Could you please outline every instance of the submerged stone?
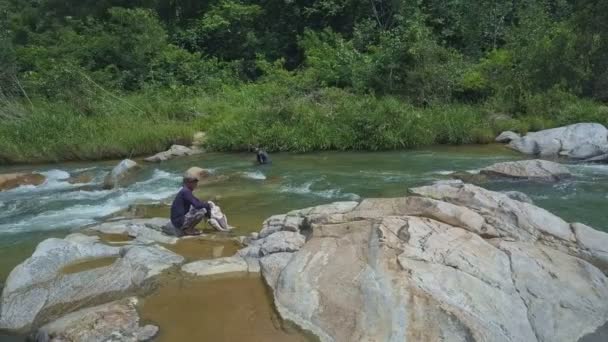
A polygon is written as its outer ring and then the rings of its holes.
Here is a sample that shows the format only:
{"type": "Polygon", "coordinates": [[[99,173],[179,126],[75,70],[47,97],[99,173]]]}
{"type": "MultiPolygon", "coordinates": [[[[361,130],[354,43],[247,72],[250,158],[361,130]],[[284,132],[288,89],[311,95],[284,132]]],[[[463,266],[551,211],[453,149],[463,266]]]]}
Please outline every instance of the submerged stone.
{"type": "Polygon", "coordinates": [[[94,307],[83,309],[64,316],[40,328],[37,334],[37,342],[85,341],[92,342],[120,341],[125,342],[147,341],[156,335],[159,330],[157,326],[152,325],[140,326],[140,319],[136,309],[138,298],[132,297],[94,307]]]}

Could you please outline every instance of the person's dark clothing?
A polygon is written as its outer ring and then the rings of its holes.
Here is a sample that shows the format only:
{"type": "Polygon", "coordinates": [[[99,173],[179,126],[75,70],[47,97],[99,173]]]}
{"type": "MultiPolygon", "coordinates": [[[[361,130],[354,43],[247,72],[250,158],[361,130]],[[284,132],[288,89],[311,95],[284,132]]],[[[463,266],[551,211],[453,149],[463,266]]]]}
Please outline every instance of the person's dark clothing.
{"type": "Polygon", "coordinates": [[[175,198],[172,204],[171,209],[171,222],[176,228],[180,228],[184,225],[185,216],[190,210],[192,206],[196,209],[200,209],[205,208],[209,214],[211,210],[209,203],[200,200],[195,197],[190,189],[184,186],[178,193],[175,198]]]}
{"type": "Polygon", "coordinates": [[[260,164],[267,164],[271,163],[271,161],[268,155],[265,151],[258,151],[257,154],[257,162],[260,164]]]}

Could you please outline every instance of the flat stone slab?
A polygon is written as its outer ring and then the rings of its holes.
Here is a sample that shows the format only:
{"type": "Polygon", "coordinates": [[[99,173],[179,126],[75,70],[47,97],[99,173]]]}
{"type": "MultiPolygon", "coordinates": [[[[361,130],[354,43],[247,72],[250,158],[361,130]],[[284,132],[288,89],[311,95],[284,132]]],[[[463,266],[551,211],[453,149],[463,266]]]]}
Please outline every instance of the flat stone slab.
{"type": "Polygon", "coordinates": [[[234,257],[229,257],[207,260],[201,260],[186,264],[182,266],[182,271],[191,274],[198,276],[208,276],[233,273],[249,272],[249,267],[246,260],[238,256],[232,256],[234,257]]]}

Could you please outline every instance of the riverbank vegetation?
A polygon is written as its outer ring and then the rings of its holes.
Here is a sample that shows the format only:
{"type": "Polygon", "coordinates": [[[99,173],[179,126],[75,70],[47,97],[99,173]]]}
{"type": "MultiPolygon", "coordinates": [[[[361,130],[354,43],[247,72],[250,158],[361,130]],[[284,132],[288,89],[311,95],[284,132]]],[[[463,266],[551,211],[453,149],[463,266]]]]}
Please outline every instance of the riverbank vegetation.
{"type": "Polygon", "coordinates": [[[583,121],[608,122],[608,2],[596,0],[471,1],[401,0],[352,0],[290,1],[226,0],[200,1],[172,0],[36,1],[0,0],[0,163],[113,158],[153,153],[173,143],[187,143],[194,131],[203,130],[208,133],[210,147],[219,150],[244,150],[258,144],[271,150],[302,151],[333,149],[400,149],[432,144],[487,143],[502,130],[530,131],[583,121]]]}

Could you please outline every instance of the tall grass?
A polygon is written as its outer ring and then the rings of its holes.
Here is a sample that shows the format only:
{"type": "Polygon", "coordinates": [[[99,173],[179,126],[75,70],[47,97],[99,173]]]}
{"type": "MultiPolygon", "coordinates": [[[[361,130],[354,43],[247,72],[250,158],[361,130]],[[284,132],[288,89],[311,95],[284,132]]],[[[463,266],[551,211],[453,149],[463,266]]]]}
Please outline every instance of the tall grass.
{"type": "Polygon", "coordinates": [[[597,103],[572,97],[555,103],[540,97],[534,98],[529,107],[530,112],[517,115],[506,115],[490,103],[479,105],[441,104],[425,107],[416,107],[397,97],[354,94],[346,89],[308,87],[305,82],[299,82],[286,78],[219,88],[211,92],[202,92],[196,89],[148,90],[129,95],[80,97],[61,101],[0,101],[0,163],[13,163],[52,162],[70,160],[92,160],[136,156],[154,153],[165,149],[174,143],[188,144],[194,131],[207,131],[209,148],[220,151],[243,151],[258,145],[272,151],[304,152],[318,150],[377,150],[404,149],[433,144],[468,144],[492,142],[497,134],[505,130],[511,130],[522,133],[578,122],[598,122],[608,125],[608,108],[597,103]]]}
{"type": "Polygon", "coordinates": [[[192,117],[184,117],[183,109],[170,99],[166,99],[137,95],[113,102],[93,100],[85,104],[86,111],[73,103],[61,102],[35,101],[31,104],[18,102],[4,103],[0,110],[3,118],[0,127],[0,163],[11,163],[54,162],[68,160],[92,160],[127,157],[153,153],[165,149],[171,144],[177,142],[189,142],[195,129],[188,122],[192,117]]]}

